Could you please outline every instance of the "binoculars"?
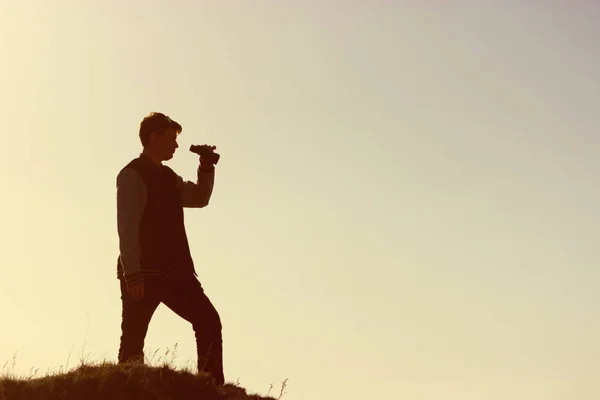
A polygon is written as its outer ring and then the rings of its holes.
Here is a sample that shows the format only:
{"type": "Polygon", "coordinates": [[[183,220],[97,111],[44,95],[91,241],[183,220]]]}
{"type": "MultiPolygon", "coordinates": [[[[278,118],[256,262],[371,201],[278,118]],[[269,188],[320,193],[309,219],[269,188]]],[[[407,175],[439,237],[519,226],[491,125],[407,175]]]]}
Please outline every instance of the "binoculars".
{"type": "Polygon", "coordinates": [[[220,155],[209,148],[205,146],[197,145],[191,145],[190,149],[189,150],[194,153],[197,154],[203,158],[207,159],[209,161],[214,165],[216,165],[220,159],[220,155]]]}

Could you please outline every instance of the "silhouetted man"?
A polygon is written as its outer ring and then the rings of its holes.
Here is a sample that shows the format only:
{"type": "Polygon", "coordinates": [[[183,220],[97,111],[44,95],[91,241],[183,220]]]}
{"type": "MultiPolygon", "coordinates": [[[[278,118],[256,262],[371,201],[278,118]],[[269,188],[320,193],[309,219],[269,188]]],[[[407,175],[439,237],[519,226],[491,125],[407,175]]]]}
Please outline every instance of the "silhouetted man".
{"type": "MultiPolygon", "coordinates": [[[[161,302],[192,325],[196,337],[198,370],[210,373],[220,385],[224,383],[222,350],[222,337],[220,316],[206,295],[198,279],[190,252],[184,222],[184,207],[201,208],[209,204],[214,184],[215,166],[205,157],[201,157],[197,173],[197,183],[184,180],[162,162],[171,159],[178,147],[177,138],[182,130],[182,126],[162,113],[150,113],[140,124],[139,135],[143,148],[142,153],[123,168],[117,176],[117,219],[120,253],[117,264],[117,275],[120,281],[122,305],[122,316],[120,346],[118,357],[119,363],[134,362],[144,363],[143,347],[149,324],[153,314],[161,302]]],[[[204,146],[214,151],[214,146],[204,146]]]]}

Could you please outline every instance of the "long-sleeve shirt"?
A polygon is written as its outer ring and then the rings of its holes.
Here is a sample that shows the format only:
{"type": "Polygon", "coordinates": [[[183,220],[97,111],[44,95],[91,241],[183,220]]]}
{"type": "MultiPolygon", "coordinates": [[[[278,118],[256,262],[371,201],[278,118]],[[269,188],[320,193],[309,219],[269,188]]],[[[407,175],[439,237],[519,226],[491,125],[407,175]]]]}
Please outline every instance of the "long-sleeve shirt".
{"type": "MultiPolygon", "coordinates": [[[[117,222],[119,239],[120,259],[125,277],[141,272],[140,255],[139,230],[147,196],[146,186],[140,175],[133,168],[125,168],[117,175],[117,222]]],[[[214,185],[215,169],[203,169],[199,166],[197,170],[197,182],[185,181],[177,174],[177,185],[181,194],[182,206],[188,208],[201,208],[207,206],[211,197],[214,185]]]]}

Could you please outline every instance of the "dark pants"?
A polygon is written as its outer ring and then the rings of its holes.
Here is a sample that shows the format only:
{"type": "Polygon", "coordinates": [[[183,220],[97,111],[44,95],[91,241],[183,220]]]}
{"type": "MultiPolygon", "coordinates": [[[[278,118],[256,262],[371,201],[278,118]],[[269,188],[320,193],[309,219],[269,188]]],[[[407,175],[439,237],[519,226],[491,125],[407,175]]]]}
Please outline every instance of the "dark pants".
{"type": "Polygon", "coordinates": [[[145,282],[144,295],[143,300],[134,300],[127,292],[125,282],[121,279],[122,316],[120,345],[118,357],[119,363],[136,362],[144,362],[143,346],[150,321],[156,309],[161,302],[177,314],[192,324],[196,339],[198,371],[206,372],[212,375],[218,384],[224,384],[222,345],[222,328],[220,318],[218,313],[206,295],[200,283],[194,275],[190,274],[182,277],[157,278],[145,282]]]}

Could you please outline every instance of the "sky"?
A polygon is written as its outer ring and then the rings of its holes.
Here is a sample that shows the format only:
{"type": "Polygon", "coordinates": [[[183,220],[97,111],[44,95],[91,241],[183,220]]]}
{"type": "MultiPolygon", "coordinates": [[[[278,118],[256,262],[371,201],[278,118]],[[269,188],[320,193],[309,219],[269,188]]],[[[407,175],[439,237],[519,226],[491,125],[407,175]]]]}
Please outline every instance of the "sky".
{"type": "MultiPolygon", "coordinates": [[[[187,180],[194,180],[198,158],[187,150],[191,144],[214,144],[221,156],[209,207],[184,211],[190,245],[202,285],[222,317],[226,378],[262,395],[288,378],[285,400],[390,398],[421,400],[583,400],[600,399],[600,264],[599,162],[600,86],[600,6],[594,1],[290,1],[172,1],[4,0],[0,2],[0,112],[2,121],[0,267],[0,365],[17,360],[12,372],[28,375],[33,368],[43,373],[76,365],[81,355],[90,361],[116,360],[120,333],[120,293],[115,271],[119,247],[116,226],[116,174],[142,151],[138,135],[139,122],[152,111],[164,112],[183,125],[176,156],[166,164],[187,180]]],[[[161,304],[151,323],[145,346],[147,355],[177,347],[175,363],[179,368],[196,362],[192,327],[161,304]]]]}

